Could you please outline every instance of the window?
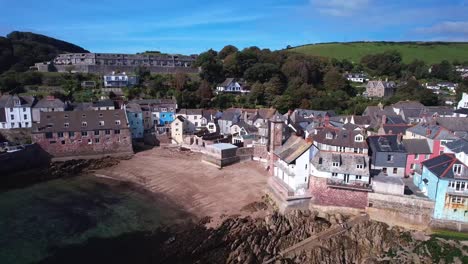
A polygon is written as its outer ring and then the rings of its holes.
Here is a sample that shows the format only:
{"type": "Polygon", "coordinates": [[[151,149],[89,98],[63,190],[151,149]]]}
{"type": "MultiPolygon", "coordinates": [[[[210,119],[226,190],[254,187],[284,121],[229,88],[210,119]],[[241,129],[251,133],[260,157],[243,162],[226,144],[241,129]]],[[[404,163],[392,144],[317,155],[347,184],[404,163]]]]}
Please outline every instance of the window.
{"type": "Polygon", "coordinates": [[[363,169],[364,167],[364,165],[362,164],[357,164],[356,167],[358,169],[363,169]]]}
{"type": "Polygon", "coordinates": [[[362,176],[360,175],[356,175],[355,178],[357,180],[362,180],[362,176]]]}
{"type": "Polygon", "coordinates": [[[326,135],[326,139],[333,139],[333,135],[332,134],[328,132],[326,135]]]}
{"type": "Polygon", "coordinates": [[[64,123],[64,127],[67,128],[69,127],[69,123],[64,123]]]}
{"type": "Polygon", "coordinates": [[[95,130],[94,133],[95,136],[99,136],[100,134],[99,130],[95,130]]]}
{"type": "Polygon", "coordinates": [[[100,141],[100,139],[99,138],[95,138],[94,141],[95,143],[99,143],[100,141]]]}
{"type": "Polygon", "coordinates": [[[122,124],[121,123],[121,121],[119,120],[115,120],[115,124],[118,125],[122,124]]]}
{"type": "Polygon", "coordinates": [[[58,132],[57,135],[59,138],[63,138],[64,136],[63,132],[58,132]]]}
{"type": "Polygon", "coordinates": [[[345,152],[345,147],[339,147],[338,150],[340,152],[345,152]]]}
{"type": "Polygon", "coordinates": [[[333,162],[332,165],[334,167],[339,167],[339,162],[333,162]]]}
{"type": "Polygon", "coordinates": [[[88,144],[92,144],[93,140],[92,142],[92,139],[88,139],[88,144]]]}
{"type": "Polygon", "coordinates": [[[68,115],[66,114],[65,113],[64,118],[68,118],[68,115]]]}
{"type": "Polygon", "coordinates": [[[69,137],[74,137],[75,136],[75,132],[69,132],[69,137]]]}
{"type": "Polygon", "coordinates": [[[415,164],[411,164],[410,167],[411,170],[414,170],[415,168],[415,164]]]}
{"type": "Polygon", "coordinates": [[[103,117],[103,114],[101,113],[99,113],[99,117],[103,117]]]}
{"type": "Polygon", "coordinates": [[[450,202],[453,204],[464,205],[465,201],[465,198],[464,197],[456,196],[451,196],[450,202]]]}
{"type": "Polygon", "coordinates": [[[393,168],[393,174],[397,174],[398,170],[397,168],[393,168]]]}
{"type": "Polygon", "coordinates": [[[419,154],[415,154],[415,159],[418,160],[419,158],[419,154]]]}
{"type": "Polygon", "coordinates": [[[428,160],[430,158],[430,154],[426,154],[425,156],[425,160],[428,160]]]}
{"type": "Polygon", "coordinates": [[[394,156],[389,154],[388,156],[387,154],[387,161],[389,162],[393,162],[394,158],[394,156]]]}
{"type": "Polygon", "coordinates": [[[364,139],[362,135],[356,135],[355,137],[355,141],[358,142],[363,142],[363,138],[364,139]]]}
{"type": "Polygon", "coordinates": [[[387,168],[383,168],[382,171],[383,173],[387,173],[387,168]]]}
{"type": "Polygon", "coordinates": [[[114,130],[114,134],[120,134],[120,130],[114,130]]]}
{"type": "Polygon", "coordinates": [[[86,118],[86,114],[82,114],[82,118],[86,118]]]}
{"type": "Polygon", "coordinates": [[[105,130],[105,135],[110,135],[110,130],[105,130]]]}
{"type": "Polygon", "coordinates": [[[81,126],[83,127],[87,127],[87,122],[82,122],[81,126]]]}
{"type": "Polygon", "coordinates": [[[25,120],[28,119],[26,114],[24,114],[24,118],[25,120]]]}
{"type": "Polygon", "coordinates": [[[13,114],[9,117],[12,117],[9,119],[14,120],[14,115],[13,114]]]}
{"type": "Polygon", "coordinates": [[[459,175],[461,174],[462,170],[462,165],[460,164],[454,164],[453,166],[453,170],[454,174],[459,175]]]}
{"type": "Polygon", "coordinates": [[[319,160],[319,164],[322,164],[323,160],[320,156],[319,160]]]}
{"type": "Polygon", "coordinates": [[[23,108],[23,112],[26,112],[26,108],[23,108]]]}
{"type": "Polygon", "coordinates": [[[445,152],[441,150],[439,153],[439,155],[441,155],[445,152]]]}
{"type": "Polygon", "coordinates": [[[305,169],[309,168],[308,167],[308,164],[305,164],[305,169]]]}
{"type": "Polygon", "coordinates": [[[81,134],[82,137],[87,137],[88,136],[88,132],[86,131],[82,131],[81,134]]]}
{"type": "Polygon", "coordinates": [[[65,140],[62,140],[61,143],[63,146],[65,144],[65,140]]]}
{"type": "Polygon", "coordinates": [[[332,177],[337,177],[338,175],[338,173],[332,173],[332,177]]]}
{"type": "Polygon", "coordinates": [[[53,133],[51,132],[46,132],[45,135],[46,139],[54,138],[53,137],[53,133]]]}
{"type": "Polygon", "coordinates": [[[104,126],[104,121],[99,121],[99,126],[104,126]]]}

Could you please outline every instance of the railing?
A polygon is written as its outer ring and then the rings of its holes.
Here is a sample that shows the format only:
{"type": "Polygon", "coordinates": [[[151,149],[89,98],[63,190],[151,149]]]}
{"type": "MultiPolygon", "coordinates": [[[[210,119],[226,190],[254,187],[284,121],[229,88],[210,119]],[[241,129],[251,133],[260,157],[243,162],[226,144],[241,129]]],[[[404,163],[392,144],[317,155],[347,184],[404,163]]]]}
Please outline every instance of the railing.
{"type": "Polygon", "coordinates": [[[468,189],[462,190],[456,190],[456,188],[452,187],[448,187],[447,190],[448,193],[455,195],[464,195],[468,196],[468,189]]]}
{"type": "Polygon", "coordinates": [[[327,179],[327,185],[331,187],[334,187],[342,189],[348,189],[359,190],[372,191],[372,187],[370,184],[362,182],[363,181],[349,181],[349,183],[344,182],[343,180],[327,179]]]}
{"type": "Polygon", "coordinates": [[[294,177],[295,175],[294,171],[294,167],[292,167],[292,168],[285,164],[280,161],[276,161],[275,164],[276,167],[280,169],[289,176],[294,177]]]}

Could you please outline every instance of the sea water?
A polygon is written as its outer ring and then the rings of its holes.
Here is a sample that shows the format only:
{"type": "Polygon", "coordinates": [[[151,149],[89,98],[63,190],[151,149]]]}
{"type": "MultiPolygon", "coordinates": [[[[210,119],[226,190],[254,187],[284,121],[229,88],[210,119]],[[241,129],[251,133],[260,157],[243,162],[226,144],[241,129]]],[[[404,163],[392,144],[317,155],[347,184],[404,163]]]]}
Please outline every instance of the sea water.
{"type": "Polygon", "coordinates": [[[0,263],[4,264],[15,263],[34,263],[48,256],[55,248],[73,244],[82,243],[92,237],[114,237],[126,233],[138,231],[150,231],[156,229],[161,223],[161,212],[152,197],[124,184],[100,179],[90,176],[78,176],[78,177],[58,179],[45,182],[24,188],[12,190],[0,193],[0,263]]]}

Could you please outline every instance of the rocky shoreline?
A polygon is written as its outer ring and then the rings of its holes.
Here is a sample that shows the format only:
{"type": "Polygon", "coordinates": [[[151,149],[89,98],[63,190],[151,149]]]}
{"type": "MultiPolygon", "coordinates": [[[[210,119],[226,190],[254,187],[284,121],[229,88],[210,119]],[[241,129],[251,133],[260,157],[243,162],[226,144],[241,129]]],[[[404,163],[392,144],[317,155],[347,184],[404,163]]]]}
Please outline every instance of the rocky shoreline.
{"type": "MultiPolygon", "coordinates": [[[[294,211],[284,216],[273,211],[264,217],[228,217],[218,228],[206,228],[206,220],[195,223],[162,228],[152,233],[129,234],[118,238],[94,240],[82,245],[77,245],[57,250],[54,255],[46,259],[41,263],[82,263],[92,261],[103,261],[116,263],[262,263],[276,256],[282,250],[312,235],[328,229],[342,221],[346,220],[346,216],[321,214],[309,211],[294,211]],[[127,251],[114,251],[120,245],[128,245],[127,251]]],[[[468,263],[468,247],[457,242],[423,236],[381,223],[372,221],[365,221],[349,229],[346,233],[326,241],[320,246],[290,258],[278,258],[274,263],[322,263],[326,264],[347,263],[468,263]]]]}

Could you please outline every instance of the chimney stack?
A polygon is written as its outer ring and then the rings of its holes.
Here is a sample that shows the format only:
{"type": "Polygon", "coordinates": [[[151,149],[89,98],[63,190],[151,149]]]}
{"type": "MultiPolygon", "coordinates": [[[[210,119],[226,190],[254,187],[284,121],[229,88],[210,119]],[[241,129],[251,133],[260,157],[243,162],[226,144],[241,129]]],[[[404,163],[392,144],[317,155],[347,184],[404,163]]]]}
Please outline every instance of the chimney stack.
{"type": "Polygon", "coordinates": [[[326,114],[324,120],[324,126],[326,127],[330,126],[329,125],[330,118],[328,114],[326,114]]]}

